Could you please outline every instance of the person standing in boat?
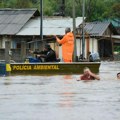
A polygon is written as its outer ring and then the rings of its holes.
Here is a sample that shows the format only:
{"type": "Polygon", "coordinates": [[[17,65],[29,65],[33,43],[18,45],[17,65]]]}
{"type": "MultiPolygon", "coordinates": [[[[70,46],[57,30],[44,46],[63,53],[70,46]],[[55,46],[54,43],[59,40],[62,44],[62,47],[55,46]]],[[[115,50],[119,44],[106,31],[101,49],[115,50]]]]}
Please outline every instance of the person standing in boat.
{"type": "Polygon", "coordinates": [[[61,40],[56,36],[55,36],[58,43],[62,45],[62,53],[63,61],[66,62],[72,62],[72,58],[74,49],[74,37],[73,33],[72,33],[70,28],[66,28],[65,30],[65,34],[63,38],[61,40]]]}
{"type": "Polygon", "coordinates": [[[55,51],[51,48],[49,44],[46,44],[43,51],[40,52],[34,51],[29,50],[30,53],[36,54],[37,58],[44,58],[44,61],[47,62],[56,62],[57,60],[56,59],[56,55],[55,51]]]}
{"type": "Polygon", "coordinates": [[[100,77],[93,73],[92,73],[88,67],[85,67],[83,71],[84,73],[81,75],[79,80],[77,81],[82,80],[96,80],[94,79],[99,80],[100,80],[100,77]]]}

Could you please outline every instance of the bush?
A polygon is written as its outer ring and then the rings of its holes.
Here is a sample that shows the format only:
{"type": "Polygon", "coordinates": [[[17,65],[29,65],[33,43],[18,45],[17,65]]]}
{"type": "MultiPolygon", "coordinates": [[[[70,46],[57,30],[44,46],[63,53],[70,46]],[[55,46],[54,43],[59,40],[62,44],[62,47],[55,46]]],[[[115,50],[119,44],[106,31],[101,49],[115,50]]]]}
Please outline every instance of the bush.
{"type": "Polygon", "coordinates": [[[114,46],[114,51],[119,52],[120,54],[120,46],[114,46]]]}

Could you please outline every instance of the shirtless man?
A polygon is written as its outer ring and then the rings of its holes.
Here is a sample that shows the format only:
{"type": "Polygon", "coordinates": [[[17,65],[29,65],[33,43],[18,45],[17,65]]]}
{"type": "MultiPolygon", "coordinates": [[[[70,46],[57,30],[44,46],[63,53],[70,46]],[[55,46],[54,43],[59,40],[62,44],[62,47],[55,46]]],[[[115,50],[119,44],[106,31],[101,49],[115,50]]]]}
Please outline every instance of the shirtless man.
{"type": "Polygon", "coordinates": [[[82,80],[96,80],[94,79],[99,80],[100,80],[100,77],[91,72],[89,68],[87,67],[84,68],[84,73],[81,75],[79,80],[77,81],[82,80]]]}

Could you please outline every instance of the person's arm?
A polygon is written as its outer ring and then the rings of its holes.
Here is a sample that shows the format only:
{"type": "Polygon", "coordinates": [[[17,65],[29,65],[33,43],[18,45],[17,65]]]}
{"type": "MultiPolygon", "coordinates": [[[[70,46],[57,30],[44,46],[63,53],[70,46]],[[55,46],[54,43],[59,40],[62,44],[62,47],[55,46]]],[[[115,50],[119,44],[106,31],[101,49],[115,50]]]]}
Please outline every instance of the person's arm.
{"type": "Polygon", "coordinates": [[[37,54],[39,57],[46,58],[47,56],[47,51],[40,51],[42,52],[37,52],[37,54]]]}
{"type": "Polygon", "coordinates": [[[64,44],[66,41],[66,36],[65,36],[60,40],[56,35],[55,38],[56,36],[56,41],[60,44],[64,44]]]}
{"type": "Polygon", "coordinates": [[[30,50],[29,49],[29,53],[33,54],[34,51],[30,50]]]}
{"type": "Polygon", "coordinates": [[[39,55],[40,57],[48,59],[49,58],[53,55],[53,51],[49,51],[48,53],[39,55]]]}
{"type": "Polygon", "coordinates": [[[41,51],[41,52],[29,50],[30,53],[33,54],[45,54],[46,52],[45,51],[41,51]]]}
{"type": "Polygon", "coordinates": [[[83,75],[82,76],[81,74],[79,79],[77,79],[77,81],[81,81],[83,79],[81,79],[83,75]]]}
{"type": "Polygon", "coordinates": [[[48,56],[43,54],[41,55],[39,55],[39,57],[46,58],[48,56]]]}
{"type": "Polygon", "coordinates": [[[89,75],[93,77],[98,80],[100,80],[100,77],[90,71],[89,70],[89,75]]]}

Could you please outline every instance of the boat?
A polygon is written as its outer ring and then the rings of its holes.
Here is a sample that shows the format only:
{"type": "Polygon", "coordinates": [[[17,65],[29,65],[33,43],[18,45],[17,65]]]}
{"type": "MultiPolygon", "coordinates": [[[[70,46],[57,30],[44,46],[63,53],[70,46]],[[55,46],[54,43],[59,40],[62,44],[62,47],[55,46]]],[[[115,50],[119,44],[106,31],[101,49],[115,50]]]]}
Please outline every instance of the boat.
{"type": "Polygon", "coordinates": [[[86,67],[89,67],[91,71],[98,74],[99,72],[100,62],[79,62],[65,63],[59,62],[61,63],[36,63],[38,64],[34,63],[12,63],[10,64],[11,70],[11,75],[68,75],[79,74],[83,73],[83,69],[86,67]]]}
{"type": "MultiPolygon", "coordinates": [[[[83,73],[83,69],[86,67],[89,67],[91,71],[98,74],[99,72],[100,62],[74,62],[70,63],[56,62],[51,62],[53,63],[45,62],[47,63],[41,62],[43,63],[12,63],[5,65],[7,66],[6,68],[8,72],[10,72],[11,75],[66,75],[75,74],[79,74],[83,73]]],[[[42,31],[42,13],[41,15],[41,28],[40,26],[41,31],[40,36],[42,41],[43,38],[42,31]]],[[[73,18],[73,30],[75,36],[75,15],[73,18]]],[[[74,52],[74,54],[74,59],[76,56],[74,52]]],[[[42,12],[42,6],[41,7],[41,14],[42,12]]],[[[84,22],[84,18],[83,16],[83,20],[84,22]]],[[[83,36],[84,38],[84,34],[83,32],[83,36]]],[[[75,47],[74,51],[75,53],[75,49],[76,49],[75,47]]],[[[83,48],[83,52],[84,54],[84,50],[83,48]]],[[[73,10],[74,12],[76,11],[74,10],[73,10]]],[[[42,0],[40,1],[42,2],[42,0]]],[[[42,5],[42,3],[40,4],[42,5]]],[[[74,7],[73,9],[75,9],[74,7]]],[[[74,44],[76,44],[75,42],[74,44]]]]}

